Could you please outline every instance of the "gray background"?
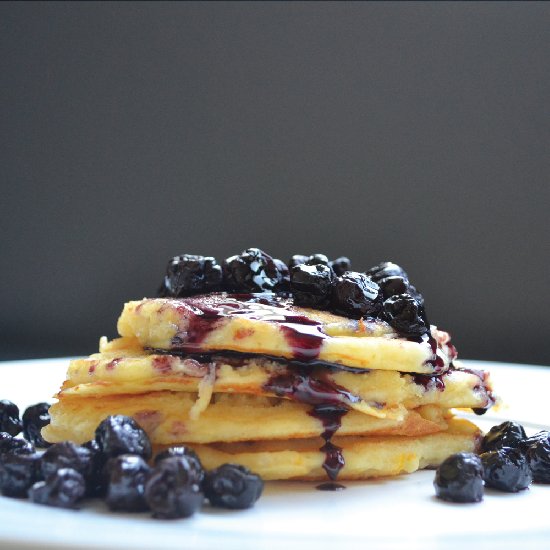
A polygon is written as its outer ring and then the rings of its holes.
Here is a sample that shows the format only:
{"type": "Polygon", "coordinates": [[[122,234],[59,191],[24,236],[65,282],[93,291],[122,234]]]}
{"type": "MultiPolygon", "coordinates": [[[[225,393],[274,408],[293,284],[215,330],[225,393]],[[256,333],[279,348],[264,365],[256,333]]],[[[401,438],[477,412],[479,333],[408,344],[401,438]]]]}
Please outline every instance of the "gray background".
{"type": "Polygon", "coordinates": [[[100,335],[115,336],[115,323],[124,301],[154,294],[170,256],[188,251],[224,257],[256,245],[285,260],[293,253],[324,252],[330,256],[349,254],[358,270],[388,258],[403,265],[426,298],[431,321],[451,331],[462,357],[548,364],[549,269],[550,5],[542,3],[410,3],[122,4],[5,3],[0,6],[1,184],[1,274],[0,355],[2,359],[92,353],[100,335]]]}

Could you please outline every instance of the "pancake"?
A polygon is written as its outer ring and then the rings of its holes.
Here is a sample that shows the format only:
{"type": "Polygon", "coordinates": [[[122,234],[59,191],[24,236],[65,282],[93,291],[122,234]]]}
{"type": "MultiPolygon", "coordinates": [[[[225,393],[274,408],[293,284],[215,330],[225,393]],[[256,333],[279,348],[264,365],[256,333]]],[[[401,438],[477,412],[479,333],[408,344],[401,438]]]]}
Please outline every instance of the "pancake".
{"type": "Polygon", "coordinates": [[[471,423],[453,418],[452,408],[471,408],[481,413],[495,403],[488,374],[464,368],[456,358],[456,351],[447,333],[424,324],[422,336],[403,336],[380,318],[350,319],[325,311],[296,307],[290,294],[228,294],[223,292],[184,298],[156,298],[126,303],[118,322],[119,337],[110,342],[101,338],[99,353],[70,362],[67,377],[50,409],[51,421],[41,432],[48,442],[70,440],[81,444],[93,438],[98,424],[109,415],[121,414],[133,417],[144,428],[156,448],[184,444],[193,446],[208,469],[229,462],[245,465],[267,479],[362,479],[403,473],[438,464],[453,452],[474,450],[480,431],[471,423]]]}
{"type": "MultiPolygon", "coordinates": [[[[422,468],[436,467],[451,454],[458,452],[476,452],[481,435],[478,428],[467,420],[459,419],[451,419],[447,430],[432,434],[418,437],[395,436],[339,437],[333,438],[333,444],[340,449],[344,460],[344,465],[338,476],[338,480],[359,480],[410,473],[422,468]]],[[[319,439],[307,439],[305,440],[253,442],[230,444],[197,445],[193,447],[206,468],[215,468],[227,462],[241,464],[257,473],[265,480],[327,480],[326,454],[319,450],[319,439]]]]}
{"type": "Polygon", "coordinates": [[[203,353],[226,350],[308,361],[316,360],[362,369],[389,370],[427,374],[441,373],[448,369],[455,353],[447,334],[432,326],[430,335],[416,341],[400,338],[387,322],[377,319],[353,320],[327,312],[294,306],[291,298],[268,293],[251,295],[231,295],[224,293],[177,299],[156,298],[126,303],[118,322],[118,331],[121,336],[135,338],[143,348],[192,353],[203,353]]]}
{"type": "MultiPolygon", "coordinates": [[[[147,432],[154,445],[172,445],[184,443],[203,443],[258,440],[308,438],[318,437],[323,430],[322,419],[311,414],[311,407],[305,404],[277,398],[221,394],[214,397],[207,408],[199,415],[192,415],[193,406],[198,401],[193,393],[153,392],[148,394],[132,395],[120,395],[98,398],[74,398],[64,397],[50,407],[51,422],[42,432],[48,441],[55,442],[70,439],[78,443],[83,443],[94,437],[95,429],[100,422],[109,415],[122,414],[135,418],[147,432]]],[[[445,430],[447,426],[446,411],[434,406],[427,406],[412,410],[405,410],[399,419],[373,417],[356,411],[342,412],[338,434],[347,435],[397,434],[413,437],[445,430]]]]}
{"type": "Polygon", "coordinates": [[[295,398],[297,392],[310,391],[310,402],[329,397],[365,414],[386,417],[402,407],[409,409],[428,404],[436,404],[445,408],[459,407],[484,408],[491,404],[492,390],[487,373],[463,369],[458,361],[446,372],[440,375],[405,374],[394,371],[348,371],[336,368],[329,369],[318,366],[306,369],[302,363],[297,366],[263,357],[212,355],[205,363],[186,356],[164,355],[141,349],[134,339],[122,338],[111,342],[103,340],[100,346],[101,352],[86,358],[71,361],[67,376],[60,395],[73,396],[95,396],[145,393],[155,391],[172,391],[197,392],[201,382],[211,369],[215,370],[213,393],[238,393],[295,398]]]}

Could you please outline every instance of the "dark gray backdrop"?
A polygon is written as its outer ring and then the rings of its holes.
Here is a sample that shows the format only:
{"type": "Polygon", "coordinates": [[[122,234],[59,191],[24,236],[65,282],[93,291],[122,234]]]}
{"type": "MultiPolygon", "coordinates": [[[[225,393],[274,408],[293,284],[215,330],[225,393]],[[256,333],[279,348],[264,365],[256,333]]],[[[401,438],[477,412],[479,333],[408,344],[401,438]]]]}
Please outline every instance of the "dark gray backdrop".
{"type": "Polygon", "coordinates": [[[1,181],[1,359],[92,353],[100,335],[115,336],[115,323],[123,303],[155,292],[169,256],[185,252],[226,256],[256,245],[285,260],[293,253],[324,252],[330,256],[346,254],[362,269],[386,258],[402,264],[425,295],[431,321],[451,331],[462,357],[548,364],[549,267],[550,5],[542,3],[255,3],[153,4],[5,3],[0,7],[1,181]]]}

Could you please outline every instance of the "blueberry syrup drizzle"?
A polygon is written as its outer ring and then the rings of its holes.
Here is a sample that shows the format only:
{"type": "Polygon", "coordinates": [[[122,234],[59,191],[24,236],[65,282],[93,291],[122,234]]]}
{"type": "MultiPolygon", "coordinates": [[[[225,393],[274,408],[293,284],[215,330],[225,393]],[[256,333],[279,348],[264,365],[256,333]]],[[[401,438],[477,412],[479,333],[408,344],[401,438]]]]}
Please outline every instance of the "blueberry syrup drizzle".
{"type": "Polygon", "coordinates": [[[348,411],[347,408],[329,405],[317,405],[307,414],[320,420],[324,428],[321,437],[325,440],[325,444],[319,450],[325,453],[325,459],[323,464],[323,468],[331,481],[335,481],[341,469],[344,467],[345,463],[341,448],[333,444],[331,440],[334,435],[340,427],[342,418],[348,411]]]}
{"type": "Polygon", "coordinates": [[[176,335],[172,340],[172,349],[194,353],[201,353],[201,344],[211,331],[226,318],[238,316],[253,320],[260,320],[277,323],[283,332],[295,359],[305,361],[315,360],[318,356],[323,342],[326,336],[322,331],[322,324],[292,311],[292,300],[286,295],[260,294],[228,294],[210,295],[193,298],[188,298],[181,304],[182,312],[188,320],[188,324],[184,333],[176,335]]]}

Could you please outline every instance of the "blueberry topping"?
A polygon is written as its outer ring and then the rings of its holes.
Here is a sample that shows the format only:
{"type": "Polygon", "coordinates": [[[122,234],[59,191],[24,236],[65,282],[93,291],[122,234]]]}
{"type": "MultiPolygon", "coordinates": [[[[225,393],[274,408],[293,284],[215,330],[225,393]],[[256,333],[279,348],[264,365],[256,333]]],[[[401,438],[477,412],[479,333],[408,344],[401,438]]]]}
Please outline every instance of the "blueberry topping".
{"type": "Polygon", "coordinates": [[[306,261],[306,265],[324,265],[330,268],[329,263],[330,263],[328,258],[326,255],[317,253],[312,255],[308,257],[306,261]]]}
{"type": "Polygon", "coordinates": [[[435,491],[438,498],[448,501],[455,502],[480,502],[483,498],[483,468],[481,460],[478,456],[472,453],[458,453],[450,456],[438,467],[434,482],[435,491]]]}
{"type": "Polygon", "coordinates": [[[84,477],[76,470],[69,468],[62,468],[55,471],[43,481],[36,482],[29,490],[28,495],[31,501],[40,504],[57,507],[66,508],[74,508],[80,499],[84,497],[86,487],[84,477]]]}
{"type": "Polygon", "coordinates": [[[480,455],[484,470],[484,478],[486,485],[501,491],[512,492],[517,492],[527,488],[532,480],[531,471],[525,456],[519,448],[504,447],[499,449],[484,453],[480,455]]]}
{"type": "Polygon", "coordinates": [[[408,280],[400,276],[390,276],[377,281],[382,291],[384,299],[388,298],[395,295],[408,293],[410,284],[409,286],[408,280]]]}
{"type": "Polygon", "coordinates": [[[408,276],[404,270],[398,265],[391,262],[383,262],[369,269],[366,273],[369,276],[376,282],[377,282],[388,277],[399,276],[408,281],[408,276]]]}
{"type": "Polygon", "coordinates": [[[514,448],[519,446],[521,442],[527,438],[524,427],[517,423],[512,421],[507,421],[491,428],[487,434],[484,437],[481,443],[480,452],[485,452],[497,450],[503,447],[510,447],[514,448]]]}
{"type": "Polygon", "coordinates": [[[141,456],[133,455],[120,455],[108,461],[105,468],[108,475],[108,485],[106,498],[106,502],[111,510],[115,510],[133,512],[143,511],[148,509],[144,494],[145,488],[145,483],[150,470],[149,466],[141,456]]]}
{"type": "Polygon", "coordinates": [[[417,337],[427,333],[429,329],[422,315],[423,311],[417,300],[409,294],[399,294],[390,297],[385,300],[383,304],[383,318],[398,332],[406,336],[417,337]]]}
{"type": "Polygon", "coordinates": [[[0,460],[0,489],[3,495],[11,497],[22,498],[27,497],[27,493],[29,489],[34,483],[40,479],[40,468],[39,464],[40,456],[38,453],[27,453],[23,454],[11,453],[5,453],[0,460]]]}
{"type": "Polygon", "coordinates": [[[243,466],[234,464],[225,464],[207,473],[204,483],[204,488],[205,496],[213,506],[235,509],[245,509],[253,506],[262,493],[264,484],[261,478],[243,466]]]}
{"type": "Polygon", "coordinates": [[[220,289],[222,281],[222,270],[213,257],[205,257],[198,255],[183,254],[185,255],[176,256],[171,259],[168,264],[163,284],[159,292],[160,296],[175,297],[180,297],[189,296],[195,294],[213,292],[220,289]]]}
{"type": "Polygon", "coordinates": [[[21,432],[22,428],[22,423],[19,414],[19,408],[15,404],[8,400],[0,400],[0,432],[6,432],[11,435],[14,436],[21,432]]]}
{"type": "Polygon", "coordinates": [[[290,287],[294,297],[294,303],[299,306],[317,308],[322,309],[328,306],[332,289],[332,284],[334,276],[331,268],[322,264],[312,265],[302,264],[293,268],[290,274],[290,287]]]}
{"type": "Polygon", "coordinates": [[[204,497],[197,482],[197,476],[189,456],[171,456],[161,460],[150,473],[145,485],[145,499],[155,518],[169,519],[189,517],[200,508],[204,497]]]}
{"type": "Polygon", "coordinates": [[[333,285],[331,301],[332,310],[337,313],[357,319],[367,316],[376,317],[381,308],[381,303],[379,299],[379,286],[363,273],[353,272],[348,271],[343,275],[336,278],[333,285]]]}
{"type": "Polygon", "coordinates": [[[340,257],[335,260],[330,261],[328,265],[332,268],[336,276],[342,276],[346,272],[351,270],[351,262],[349,258],[345,257],[340,257]]]}
{"type": "Polygon", "coordinates": [[[526,457],[533,476],[533,481],[546,484],[550,483],[550,438],[547,431],[544,436],[542,435],[526,449],[526,457]]]}
{"type": "Polygon", "coordinates": [[[550,437],[550,432],[546,431],[541,431],[519,442],[518,446],[525,454],[529,448],[533,445],[537,444],[539,441],[547,439],[550,437]]]}
{"type": "Polygon", "coordinates": [[[150,440],[146,433],[133,418],[121,415],[115,415],[108,417],[100,423],[96,430],[96,440],[101,451],[109,457],[114,457],[123,454],[135,454],[141,456],[147,460],[151,457],[152,453],[150,440]]]}
{"type": "Polygon", "coordinates": [[[288,281],[288,267],[280,260],[275,261],[272,257],[259,249],[255,248],[249,248],[240,254],[226,259],[223,263],[223,273],[224,285],[226,289],[233,292],[248,293],[283,290],[285,289],[285,281],[288,281]]]}
{"type": "Polygon", "coordinates": [[[288,266],[288,267],[291,271],[293,267],[304,264],[308,261],[309,257],[310,256],[304,255],[293,255],[289,261],[288,266]]]}
{"type": "Polygon", "coordinates": [[[93,455],[92,451],[83,446],[77,445],[69,441],[66,441],[54,444],[47,449],[42,456],[41,463],[42,476],[46,479],[52,475],[57,471],[64,468],[74,470],[80,473],[85,480],[91,480],[94,468],[93,455]]]}
{"type": "Polygon", "coordinates": [[[23,431],[26,438],[28,440],[38,447],[46,447],[50,444],[44,440],[41,434],[41,429],[50,423],[50,419],[49,410],[50,404],[43,402],[27,408],[23,414],[22,418],[23,426],[23,431]]]}

